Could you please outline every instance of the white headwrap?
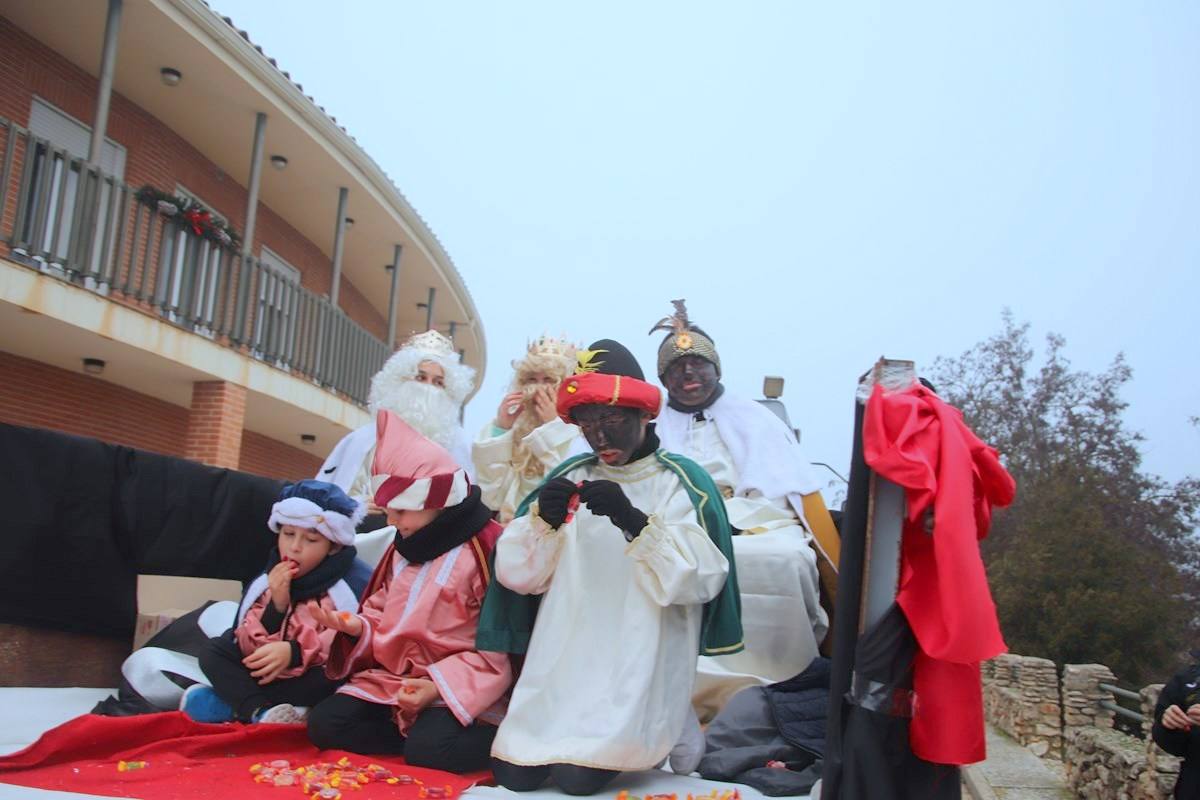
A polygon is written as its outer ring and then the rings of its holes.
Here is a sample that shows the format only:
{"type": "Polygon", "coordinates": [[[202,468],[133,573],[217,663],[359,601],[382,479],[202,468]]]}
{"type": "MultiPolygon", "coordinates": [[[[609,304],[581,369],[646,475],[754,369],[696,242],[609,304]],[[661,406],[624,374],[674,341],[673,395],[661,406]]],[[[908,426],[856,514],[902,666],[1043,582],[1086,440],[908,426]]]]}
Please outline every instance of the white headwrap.
{"type": "Polygon", "coordinates": [[[336,511],[324,509],[317,502],[301,497],[293,496],[275,502],[267,525],[273,532],[278,533],[282,525],[293,525],[298,527],[315,529],[332,542],[344,546],[354,545],[356,526],[365,516],[366,508],[359,502],[353,515],[347,516],[336,511]]]}

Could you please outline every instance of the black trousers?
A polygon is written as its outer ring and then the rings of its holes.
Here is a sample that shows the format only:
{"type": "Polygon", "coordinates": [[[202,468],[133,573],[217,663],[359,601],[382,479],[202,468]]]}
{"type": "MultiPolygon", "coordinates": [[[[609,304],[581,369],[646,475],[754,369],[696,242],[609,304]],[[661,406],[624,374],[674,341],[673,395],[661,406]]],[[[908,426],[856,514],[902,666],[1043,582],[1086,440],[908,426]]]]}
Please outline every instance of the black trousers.
{"type": "Polygon", "coordinates": [[[257,710],[284,703],[305,706],[314,706],[331,695],[340,683],[327,678],[322,667],[315,667],[294,678],[273,681],[261,686],[242,662],[243,655],[231,635],[223,635],[211,639],[199,655],[199,663],[217,695],[229,703],[238,719],[248,721],[257,710]]]}
{"type": "Polygon", "coordinates": [[[400,734],[392,716],[392,706],[373,703],[343,694],[334,694],[313,708],[308,717],[308,735],[314,745],[323,750],[338,749],[361,754],[404,755],[406,762],[412,765],[457,773],[463,773],[488,769],[491,745],[497,730],[495,726],[479,722],[464,727],[446,707],[430,707],[421,712],[405,737],[400,734]]]}
{"type": "Polygon", "coordinates": [[[501,786],[512,791],[521,792],[538,790],[548,778],[566,794],[581,796],[592,795],[604,788],[620,773],[616,771],[565,764],[555,764],[539,766],[519,766],[497,759],[492,759],[492,768],[495,779],[501,786]]]}

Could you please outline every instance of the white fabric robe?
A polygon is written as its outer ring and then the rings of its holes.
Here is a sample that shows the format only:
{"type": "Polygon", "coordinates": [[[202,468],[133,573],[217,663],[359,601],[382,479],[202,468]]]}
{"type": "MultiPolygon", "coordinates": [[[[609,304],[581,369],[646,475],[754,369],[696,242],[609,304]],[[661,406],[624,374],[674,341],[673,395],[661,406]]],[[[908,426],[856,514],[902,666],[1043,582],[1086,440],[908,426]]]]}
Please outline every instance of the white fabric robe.
{"type": "Polygon", "coordinates": [[[529,493],[536,489],[545,474],[572,455],[581,452],[582,442],[578,427],[556,418],[529,432],[523,441],[541,466],[541,473],[534,477],[519,474],[512,464],[513,440],[514,435],[511,429],[497,433],[494,425],[490,422],[480,433],[472,446],[471,454],[484,504],[496,512],[498,521],[506,525],[515,515],[516,509],[529,493]]]}
{"type": "MultiPolygon", "coordinates": [[[[816,553],[809,544],[812,537],[802,521],[801,495],[816,490],[816,480],[787,428],[769,410],[752,401],[730,399],[727,393],[703,413],[704,420],[666,407],[660,416],[657,430],[664,449],[687,456],[707,470],[726,497],[726,509],[732,526],[744,532],[732,539],[741,596],[745,649],[738,654],[700,658],[694,700],[700,719],[710,719],[740,688],[784,680],[802,672],[818,654],[818,646],[828,630],[828,616],[820,605],[816,553]],[[733,452],[772,455],[778,473],[744,478],[733,452]],[[766,438],[763,444],[742,442],[731,448],[728,443],[735,433],[766,438]],[[762,485],[787,493],[768,498],[755,486],[762,485]],[[726,425],[719,424],[724,410],[726,425]]],[[[756,457],[752,468],[765,469],[763,458],[756,457]]]]}
{"type": "Polygon", "coordinates": [[[496,579],[516,593],[543,595],[523,668],[493,746],[493,756],[518,765],[562,763],[624,771],[657,767],[678,741],[689,713],[704,603],[717,596],[725,583],[729,563],[704,531],[678,476],[662,467],[652,455],[622,467],[582,466],[568,473],[570,480],[611,479],[620,484],[633,505],[649,515],[649,525],[630,544],[608,518],[595,516],[582,505],[573,519],[554,531],[533,512],[512,521],[498,541],[495,559],[496,579]]]}

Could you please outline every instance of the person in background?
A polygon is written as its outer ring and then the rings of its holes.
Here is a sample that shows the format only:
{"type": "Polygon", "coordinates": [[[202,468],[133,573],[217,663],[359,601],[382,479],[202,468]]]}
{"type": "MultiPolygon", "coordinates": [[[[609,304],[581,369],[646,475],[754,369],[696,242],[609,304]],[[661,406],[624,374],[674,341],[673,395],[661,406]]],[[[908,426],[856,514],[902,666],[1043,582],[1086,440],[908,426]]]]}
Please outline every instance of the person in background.
{"type": "Polygon", "coordinates": [[[1200,651],[1192,654],[1197,661],[1173,676],[1163,687],[1155,709],[1152,730],[1152,738],[1165,752],[1183,758],[1173,795],[1176,800],[1200,800],[1200,651]]]}
{"type": "Polygon", "coordinates": [[[576,347],[565,340],[544,336],[529,344],[524,358],[513,362],[515,374],[508,394],[502,399],[494,419],[480,433],[472,446],[472,457],[484,504],[496,512],[498,521],[504,525],[513,518],[517,507],[541,482],[545,474],[567,458],[580,440],[578,427],[559,418],[556,411],[557,389],[562,380],[574,371],[576,347]]]}

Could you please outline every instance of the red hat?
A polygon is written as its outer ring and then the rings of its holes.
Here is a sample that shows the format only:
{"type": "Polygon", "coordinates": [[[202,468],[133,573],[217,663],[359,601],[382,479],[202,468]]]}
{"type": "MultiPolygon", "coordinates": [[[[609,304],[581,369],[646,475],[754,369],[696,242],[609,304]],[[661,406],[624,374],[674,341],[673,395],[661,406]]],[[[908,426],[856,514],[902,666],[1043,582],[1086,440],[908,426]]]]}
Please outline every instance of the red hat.
{"type": "Polygon", "coordinates": [[[661,406],[661,392],[657,387],[644,381],[644,374],[628,349],[615,341],[605,339],[593,343],[588,349],[577,351],[579,366],[576,373],[562,381],[558,390],[556,410],[563,421],[572,423],[571,411],[580,405],[598,404],[632,408],[657,416],[661,406]]]}
{"type": "Polygon", "coordinates": [[[377,438],[371,481],[376,506],[401,510],[416,510],[447,507],[459,504],[466,499],[470,485],[466,474],[445,449],[418,433],[393,412],[379,411],[376,422],[377,438]]]}

